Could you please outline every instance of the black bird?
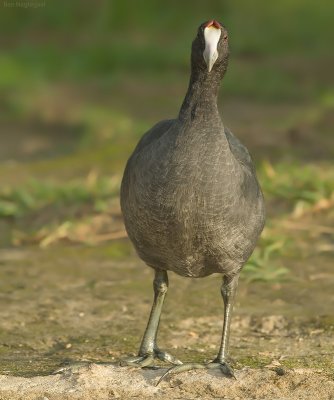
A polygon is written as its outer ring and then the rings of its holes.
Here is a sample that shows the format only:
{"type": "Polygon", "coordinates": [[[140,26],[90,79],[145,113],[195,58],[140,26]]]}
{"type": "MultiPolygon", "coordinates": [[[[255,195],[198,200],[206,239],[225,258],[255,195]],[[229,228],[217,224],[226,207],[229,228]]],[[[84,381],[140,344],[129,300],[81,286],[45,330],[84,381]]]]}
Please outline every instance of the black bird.
{"type": "Polygon", "coordinates": [[[143,337],[138,356],[128,360],[126,364],[144,366],[152,364],[155,358],[177,365],[168,371],[173,373],[195,368],[210,368],[219,367],[226,376],[234,376],[233,371],[227,363],[227,357],[231,316],[240,271],[253,251],[264,225],[265,217],[263,197],[249,152],[223,124],[217,106],[217,97],[220,83],[227,69],[229,53],[227,28],[213,19],[202,24],[192,45],[190,83],[177,119],[164,120],[156,124],[142,137],[126,165],[121,187],[121,206],[127,232],[140,258],[150,267],[154,269],[154,301],[146,330],[143,337]],[[163,303],[168,287],[167,271],[172,271],[184,277],[204,277],[214,273],[224,274],[221,292],[224,303],[224,321],[221,345],[216,359],[207,365],[197,364],[185,364],[157,347],[157,332],[163,303]]]}

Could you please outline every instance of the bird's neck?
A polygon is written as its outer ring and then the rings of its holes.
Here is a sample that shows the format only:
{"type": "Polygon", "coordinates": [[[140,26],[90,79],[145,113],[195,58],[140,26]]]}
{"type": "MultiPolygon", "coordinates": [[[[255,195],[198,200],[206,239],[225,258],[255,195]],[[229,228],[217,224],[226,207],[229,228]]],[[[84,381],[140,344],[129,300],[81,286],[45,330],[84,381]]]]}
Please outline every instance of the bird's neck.
{"type": "Polygon", "coordinates": [[[220,119],[217,103],[218,92],[221,80],[221,76],[213,71],[209,73],[206,71],[199,71],[193,70],[191,74],[188,90],[180,110],[179,119],[182,122],[190,121],[195,119],[208,120],[218,118],[220,119]]]}

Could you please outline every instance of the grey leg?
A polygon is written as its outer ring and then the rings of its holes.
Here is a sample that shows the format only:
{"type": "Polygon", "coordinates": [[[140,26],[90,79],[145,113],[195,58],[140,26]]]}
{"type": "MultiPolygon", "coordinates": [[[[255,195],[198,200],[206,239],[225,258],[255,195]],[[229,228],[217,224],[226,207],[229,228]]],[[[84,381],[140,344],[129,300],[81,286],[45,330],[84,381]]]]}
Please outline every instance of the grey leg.
{"type": "Polygon", "coordinates": [[[157,269],[155,272],[155,277],[153,283],[154,295],[154,299],[148,323],[140,346],[139,352],[137,357],[125,360],[122,364],[131,365],[135,365],[144,367],[152,364],[154,359],[157,358],[163,361],[166,361],[176,365],[182,364],[182,362],[178,360],[171,355],[161,350],[157,347],[157,335],[160,319],[164,299],[168,289],[168,276],[166,271],[157,269]]]}
{"type": "Polygon", "coordinates": [[[219,363],[222,371],[225,375],[230,376],[234,376],[233,370],[229,367],[226,361],[228,354],[230,330],[231,319],[235,297],[238,284],[239,275],[237,275],[232,277],[224,276],[221,291],[224,303],[224,321],[221,345],[217,356],[213,363],[219,363]]]}
{"type": "Polygon", "coordinates": [[[168,276],[166,271],[162,270],[155,270],[155,277],[153,283],[154,295],[154,299],[148,323],[142,340],[139,352],[139,357],[147,354],[153,354],[154,349],[156,346],[157,335],[163,303],[168,289],[168,276]]]}
{"type": "Polygon", "coordinates": [[[160,379],[157,384],[157,385],[168,375],[195,369],[210,369],[219,368],[226,377],[235,377],[232,368],[227,364],[226,359],[228,354],[228,350],[231,318],[236,291],[238,284],[239,275],[237,275],[232,277],[224,276],[221,291],[224,303],[224,321],[222,337],[220,349],[217,356],[214,361],[206,365],[194,363],[190,363],[170,368],[160,379]]]}

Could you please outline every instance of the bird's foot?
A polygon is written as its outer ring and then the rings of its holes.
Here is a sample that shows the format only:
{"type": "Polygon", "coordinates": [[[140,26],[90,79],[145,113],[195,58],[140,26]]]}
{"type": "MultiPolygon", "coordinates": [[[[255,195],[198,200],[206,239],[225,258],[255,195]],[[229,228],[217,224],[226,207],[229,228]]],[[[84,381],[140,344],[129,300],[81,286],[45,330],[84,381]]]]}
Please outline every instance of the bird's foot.
{"type": "Polygon", "coordinates": [[[170,363],[176,365],[182,365],[182,362],[170,354],[157,348],[154,348],[153,353],[139,354],[138,356],[125,359],[120,362],[120,366],[128,366],[139,367],[144,368],[145,367],[158,368],[153,366],[154,360],[158,360],[170,363]]]}
{"type": "Polygon", "coordinates": [[[92,362],[82,361],[77,361],[79,362],[65,363],[57,369],[51,373],[54,374],[72,374],[79,373],[81,369],[85,368],[87,369],[91,368],[91,367],[93,363],[92,362]]]}
{"type": "Polygon", "coordinates": [[[223,361],[216,360],[218,359],[215,360],[207,364],[207,368],[210,369],[220,369],[220,370],[225,377],[236,379],[234,372],[232,368],[227,362],[223,361]]]}
{"type": "Polygon", "coordinates": [[[233,369],[224,361],[222,362],[217,361],[219,360],[215,360],[207,364],[191,363],[189,363],[175,366],[168,369],[165,374],[163,374],[157,383],[156,386],[158,386],[160,382],[170,375],[179,373],[191,370],[200,369],[220,369],[223,375],[229,378],[233,378],[236,379],[233,369]]]}

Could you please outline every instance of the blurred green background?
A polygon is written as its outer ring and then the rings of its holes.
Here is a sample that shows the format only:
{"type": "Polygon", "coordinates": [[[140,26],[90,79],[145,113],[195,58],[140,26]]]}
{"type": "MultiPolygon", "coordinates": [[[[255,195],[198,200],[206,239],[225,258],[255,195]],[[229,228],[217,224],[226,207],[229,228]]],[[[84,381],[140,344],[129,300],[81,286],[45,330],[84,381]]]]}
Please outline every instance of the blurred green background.
{"type": "Polygon", "coordinates": [[[184,2],[171,0],[167,5],[148,0],[139,5],[131,1],[73,1],[67,4],[33,0],[28,7],[17,7],[15,2],[3,2],[0,15],[1,39],[0,62],[0,179],[0,243],[2,247],[25,244],[50,244],[66,238],[72,241],[97,242],[93,232],[102,240],[122,236],[121,219],[109,215],[119,215],[117,195],[124,163],[140,136],[157,120],[176,116],[188,84],[190,45],[199,24],[206,19],[215,18],[226,24],[230,33],[231,55],[229,69],[222,86],[220,104],[225,123],[250,149],[257,164],[268,203],[269,216],[296,212],[302,214],[308,208],[332,201],[334,183],[332,167],[334,152],[333,118],[334,104],[333,2],[326,0],[316,3],[312,1],[299,0],[270,3],[262,0],[232,2],[215,0],[184,2]],[[87,237],[87,223],[91,229],[91,237],[87,237]]]}
{"type": "MultiPolygon", "coordinates": [[[[139,262],[126,238],[119,207],[119,187],[125,162],[141,135],[159,119],[176,117],[188,85],[190,48],[199,24],[215,17],[229,29],[231,51],[229,68],[222,84],[219,102],[224,122],[249,148],[254,158],[267,203],[267,223],[258,247],[242,274],[242,279],[271,283],[260,292],[288,302],[286,308],[290,312],[303,302],[296,293],[307,293],[312,284],[314,312],[317,304],[330,307],[329,294],[317,284],[320,278],[324,289],[331,282],[334,248],[334,102],[333,1],[289,0],[270,2],[263,0],[141,1],[74,0],[67,2],[30,0],[28,6],[21,7],[11,0],[0,4],[0,254],[1,292],[6,306],[1,307],[3,325],[0,333],[1,351],[8,357],[0,369],[13,372],[36,368],[30,358],[41,356],[47,365],[52,357],[82,357],[82,350],[102,360],[112,343],[111,357],[135,350],[144,326],[138,327],[138,298],[150,298],[151,276],[137,282],[133,277],[139,273],[149,274],[149,269],[137,270],[139,262]],[[290,286],[280,286],[281,279],[292,279],[296,279],[290,286]],[[111,306],[116,319],[110,320],[111,306]],[[120,285],[109,290],[114,281],[120,285]]],[[[178,284],[193,288],[195,295],[182,300],[195,315],[199,310],[196,282],[178,284]]],[[[212,315],[217,315],[218,289],[208,297],[206,306],[212,315]]],[[[184,290],[176,288],[175,304],[180,303],[184,290]]],[[[175,319],[175,311],[167,307],[167,319],[175,319]]],[[[150,307],[142,308],[142,322],[150,307]]],[[[261,286],[248,286],[255,291],[261,286]]]]}

